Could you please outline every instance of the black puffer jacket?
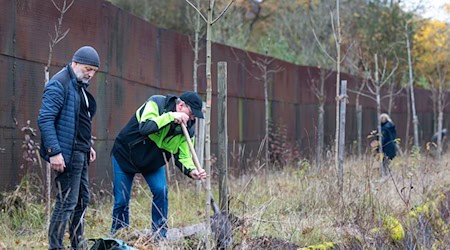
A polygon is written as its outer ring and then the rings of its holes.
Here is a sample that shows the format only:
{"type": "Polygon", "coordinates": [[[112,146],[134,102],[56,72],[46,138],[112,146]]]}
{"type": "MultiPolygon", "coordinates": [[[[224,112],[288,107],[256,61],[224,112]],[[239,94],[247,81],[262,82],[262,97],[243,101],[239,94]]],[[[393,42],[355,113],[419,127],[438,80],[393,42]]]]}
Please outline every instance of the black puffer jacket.
{"type": "MultiPolygon", "coordinates": [[[[48,162],[50,157],[62,153],[66,165],[70,164],[76,136],[78,130],[77,126],[80,109],[80,98],[78,88],[80,88],[75,75],[69,64],[51,78],[45,87],[38,119],[38,125],[41,132],[41,144],[40,155],[48,162]]],[[[89,111],[92,119],[96,111],[96,103],[94,98],[90,93],[86,91],[89,103],[89,111]]]]}
{"type": "MultiPolygon", "coordinates": [[[[115,158],[124,172],[131,173],[141,173],[146,174],[159,168],[166,164],[163,155],[164,153],[169,160],[173,153],[175,161],[175,165],[187,175],[195,168],[189,148],[180,126],[175,123],[171,112],[175,110],[177,96],[171,95],[164,96],[158,95],[153,95],[136,112],[131,118],[128,123],[120,132],[116,139],[111,153],[115,158]]],[[[192,139],[194,136],[194,120],[188,122],[187,128],[192,139]]]]}
{"type": "Polygon", "coordinates": [[[396,144],[395,139],[397,138],[396,129],[395,125],[391,122],[387,121],[386,122],[381,124],[382,140],[383,153],[390,159],[393,159],[396,155],[396,144]]]}

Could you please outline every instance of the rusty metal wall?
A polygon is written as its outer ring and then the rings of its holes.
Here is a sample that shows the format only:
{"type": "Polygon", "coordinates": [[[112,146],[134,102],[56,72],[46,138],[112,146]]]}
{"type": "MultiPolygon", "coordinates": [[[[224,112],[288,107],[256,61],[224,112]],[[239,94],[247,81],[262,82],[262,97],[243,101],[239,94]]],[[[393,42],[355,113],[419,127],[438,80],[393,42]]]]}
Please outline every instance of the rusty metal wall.
{"type": "MultiPolygon", "coordinates": [[[[99,51],[102,66],[89,87],[98,102],[98,111],[94,121],[94,133],[98,139],[95,146],[99,159],[90,167],[90,177],[94,184],[110,184],[111,168],[109,154],[114,138],[133,113],[150,95],[173,93],[177,94],[193,88],[193,53],[187,36],[156,27],[102,0],[77,0],[65,15],[63,21],[63,29],[70,28],[70,32],[54,49],[51,70],[53,74],[70,61],[74,51],[82,45],[92,45],[99,51]]],[[[29,119],[33,127],[37,128],[36,122],[44,84],[44,67],[48,59],[49,34],[53,34],[53,26],[60,15],[50,1],[28,0],[0,0],[0,190],[8,189],[19,182],[26,169],[19,168],[23,164],[21,147],[23,139],[21,129],[29,119]]],[[[245,145],[248,154],[257,150],[264,135],[264,96],[263,83],[253,76],[261,76],[261,72],[253,66],[246,52],[214,43],[212,61],[213,84],[212,137],[212,152],[216,151],[217,134],[216,77],[217,61],[228,61],[228,124],[230,144],[245,145]]],[[[271,64],[282,69],[273,78],[269,88],[271,120],[281,122],[286,126],[289,140],[301,146],[301,152],[306,158],[315,146],[314,136],[317,120],[317,102],[310,88],[311,79],[318,79],[320,71],[316,68],[299,66],[276,60],[271,64]]],[[[422,138],[430,138],[432,131],[432,116],[430,92],[418,89],[416,96],[422,138]]],[[[335,123],[335,74],[327,78],[326,91],[328,97],[325,116],[325,132],[327,140],[333,139],[335,123]]],[[[397,125],[400,137],[404,137],[406,114],[406,97],[398,97],[392,116],[397,125]]],[[[375,103],[363,98],[361,101],[364,107],[364,133],[368,133],[376,124],[375,103]]],[[[349,96],[346,139],[350,142],[356,139],[356,128],[354,110],[354,95],[349,96]]],[[[206,91],[206,78],[201,66],[199,73],[198,91],[204,96],[206,91]]],[[[349,87],[354,86],[358,80],[345,74],[341,78],[349,80],[349,87]]],[[[200,51],[201,62],[205,62],[205,50],[200,51]]],[[[249,53],[255,60],[258,55],[249,53]]],[[[33,169],[27,171],[43,171],[33,169]]],[[[230,146],[230,151],[236,147],[230,146]]]]}

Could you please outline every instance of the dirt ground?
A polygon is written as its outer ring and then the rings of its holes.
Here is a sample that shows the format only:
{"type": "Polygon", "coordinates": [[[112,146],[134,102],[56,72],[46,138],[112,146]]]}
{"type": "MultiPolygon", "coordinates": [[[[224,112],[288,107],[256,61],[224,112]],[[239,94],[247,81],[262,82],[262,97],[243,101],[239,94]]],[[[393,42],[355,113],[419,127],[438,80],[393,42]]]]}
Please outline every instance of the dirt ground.
{"type": "MultiPolygon", "coordinates": [[[[233,250],[251,250],[256,249],[260,250],[271,249],[295,250],[300,248],[301,246],[293,244],[289,242],[282,240],[266,236],[261,236],[263,237],[251,238],[242,243],[233,246],[233,250]]],[[[147,239],[148,241],[142,238],[141,238],[136,241],[132,242],[127,242],[131,245],[140,249],[156,249],[169,248],[180,249],[178,248],[187,249],[202,249],[205,247],[203,242],[197,237],[193,236],[188,236],[190,237],[185,237],[181,244],[180,242],[177,243],[166,243],[162,246],[154,241],[147,239]]]]}
{"type": "Polygon", "coordinates": [[[301,246],[293,244],[289,242],[282,240],[266,236],[262,236],[262,237],[253,238],[248,240],[240,245],[236,245],[233,249],[237,250],[244,249],[276,249],[291,250],[295,250],[300,248],[301,246]]]}

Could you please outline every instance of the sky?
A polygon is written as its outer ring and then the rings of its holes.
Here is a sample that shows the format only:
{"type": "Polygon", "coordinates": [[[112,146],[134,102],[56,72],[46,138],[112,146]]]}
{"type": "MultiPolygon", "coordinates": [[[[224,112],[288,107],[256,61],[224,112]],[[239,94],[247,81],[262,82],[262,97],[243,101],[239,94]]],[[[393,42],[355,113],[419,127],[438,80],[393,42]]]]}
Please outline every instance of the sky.
{"type": "Polygon", "coordinates": [[[416,12],[420,14],[425,18],[429,18],[438,20],[443,22],[450,23],[450,13],[446,13],[446,12],[443,7],[445,3],[449,4],[450,2],[449,0],[403,0],[404,8],[408,10],[416,9],[419,5],[420,9],[416,12]]]}

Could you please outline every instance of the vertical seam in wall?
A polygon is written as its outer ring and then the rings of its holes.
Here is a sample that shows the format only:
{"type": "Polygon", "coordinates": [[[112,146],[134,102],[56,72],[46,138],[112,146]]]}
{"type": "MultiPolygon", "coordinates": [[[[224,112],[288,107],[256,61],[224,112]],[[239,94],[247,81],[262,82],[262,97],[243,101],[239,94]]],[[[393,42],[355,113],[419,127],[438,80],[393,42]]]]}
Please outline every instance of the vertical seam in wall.
{"type": "Polygon", "coordinates": [[[156,37],[156,68],[155,70],[157,86],[160,88],[161,88],[161,29],[159,28],[157,28],[156,37]]]}
{"type": "Polygon", "coordinates": [[[13,121],[13,127],[15,127],[16,121],[16,116],[15,118],[16,110],[16,106],[15,108],[16,103],[15,98],[16,100],[16,69],[17,65],[16,52],[16,36],[17,26],[16,22],[17,16],[17,4],[18,4],[17,0],[16,0],[14,5],[12,5],[13,9],[13,29],[12,50],[13,59],[12,80],[12,87],[13,95],[11,101],[12,99],[11,117],[13,121]]]}
{"type": "MultiPolygon", "coordinates": [[[[16,88],[16,73],[17,63],[16,48],[17,44],[16,41],[17,35],[16,37],[17,29],[17,10],[18,0],[16,0],[12,5],[13,19],[13,25],[12,23],[13,28],[12,51],[13,62],[12,75],[12,90],[11,105],[11,112],[12,126],[15,130],[17,126],[16,111],[16,106],[17,102],[16,101],[17,97],[16,88]]],[[[18,183],[18,170],[15,166],[11,166],[12,170],[16,174],[12,174],[13,178],[10,183],[18,183]]],[[[11,159],[16,159],[16,150],[11,150],[11,159]]],[[[15,149],[15,141],[14,138],[11,142],[11,149],[15,149]]]]}

